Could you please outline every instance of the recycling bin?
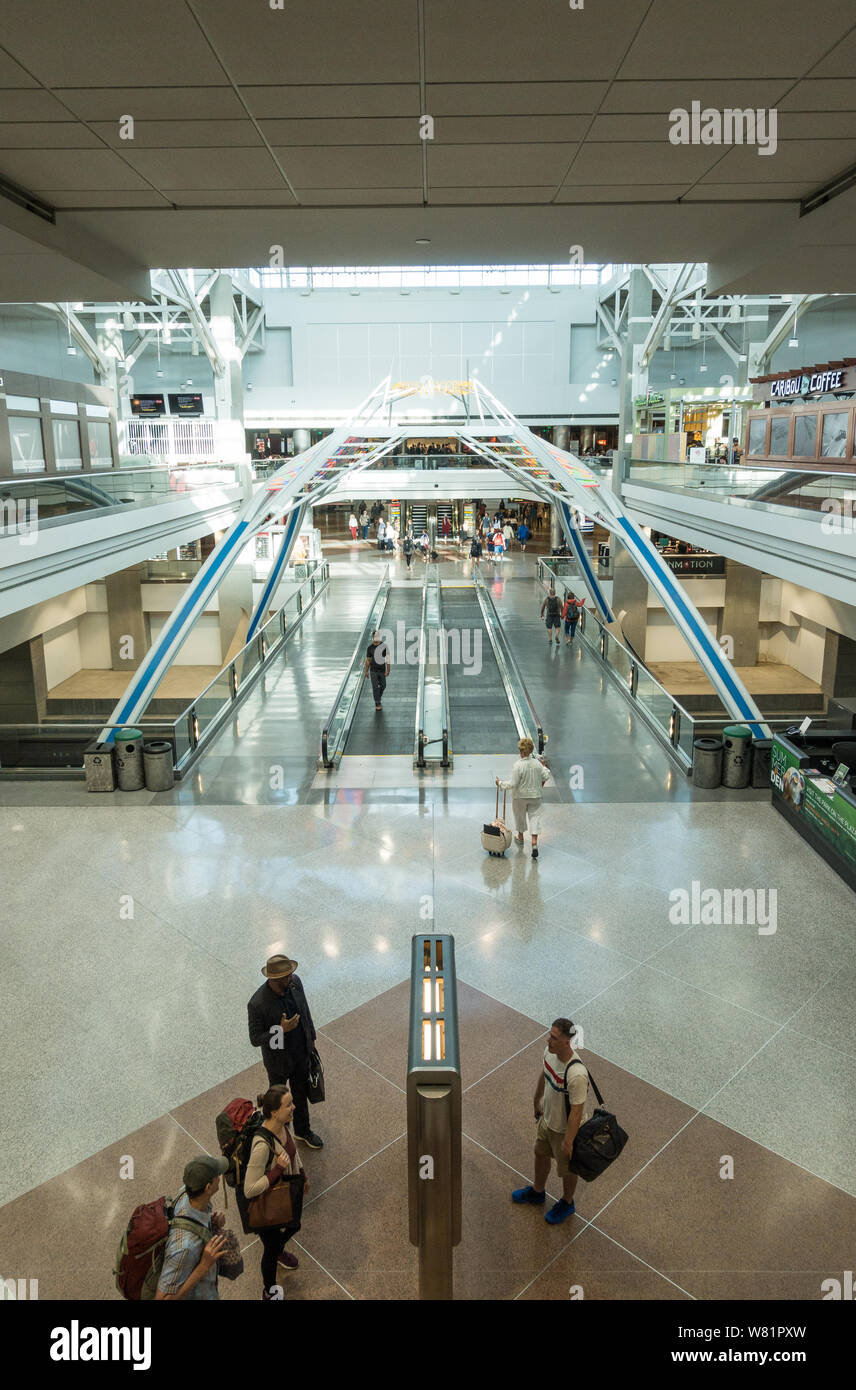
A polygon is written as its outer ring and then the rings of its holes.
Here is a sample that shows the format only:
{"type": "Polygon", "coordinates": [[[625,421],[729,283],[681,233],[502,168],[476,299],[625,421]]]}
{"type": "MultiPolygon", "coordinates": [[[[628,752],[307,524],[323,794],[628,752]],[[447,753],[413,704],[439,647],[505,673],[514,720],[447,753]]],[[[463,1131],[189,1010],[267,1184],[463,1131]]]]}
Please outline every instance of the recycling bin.
{"type": "Polygon", "coordinates": [[[752,734],[748,727],[740,725],[726,726],[723,732],[723,758],[722,785],[731,788],[744,788],[749,785],[752,759],[752,734]]]}
{"type": "Polygon", "coordinates": [[[115,741],[115,757],[118,776],[118,785],[121,790],[134,791],[144,789],[145,780],[142,749],[143,737],[141,731],[133,728],[126,728],[118,731],[115,741]]]}
{"type": "Polygon", "coordinates": [[[84,751],[84,773],[86,790],[93,793],[112,792],[116,789],[116,770],[114,765],[113,746],[93,740],[84,751]]]}
{"type": "Polygon", "coordinates": [[[145,784],[147,789],[154,792],[162,792],[174,787],[174,778],[173,745],[168,741],[153,741],[143,744],[143,757],[145,784]]]}
{"type": "Polygon", "coordinates": [[[694,786],[702,788],[714,788],[720,786],[722,779],[723,743],[721,739],[714,737],[701,737],[694,740],[693,748],[692,780],[694,786]]]}

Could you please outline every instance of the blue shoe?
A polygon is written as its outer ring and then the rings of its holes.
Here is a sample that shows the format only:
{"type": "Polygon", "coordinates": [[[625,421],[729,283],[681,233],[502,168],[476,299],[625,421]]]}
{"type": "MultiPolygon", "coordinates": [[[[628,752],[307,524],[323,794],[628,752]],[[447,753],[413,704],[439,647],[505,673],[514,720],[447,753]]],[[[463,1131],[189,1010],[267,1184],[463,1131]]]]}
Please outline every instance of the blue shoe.
{"type": "Polygon", "coordinates": [[[545,1200],[545,1192],[537,1193],[530,1184],[529,1186],[512,1191],[512,1199],[515,1203],[522,1204],[542,1205],[545,1200]]]}
{"type": "Polygon", "coordinates": [[[563,1199],[559,1199],[545,1216],[545,1221],[551,1224],[560,1224],[575,1213],[575,1205],[573,1201],[569,1203],[563,1199]]]}

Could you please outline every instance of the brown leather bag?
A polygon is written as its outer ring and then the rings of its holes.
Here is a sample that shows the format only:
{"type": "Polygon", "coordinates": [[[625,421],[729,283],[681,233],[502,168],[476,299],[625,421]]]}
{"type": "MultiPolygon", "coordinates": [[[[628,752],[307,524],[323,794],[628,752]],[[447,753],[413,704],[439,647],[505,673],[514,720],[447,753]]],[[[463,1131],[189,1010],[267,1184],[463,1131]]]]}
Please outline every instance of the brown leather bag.
{"type": "Polygon", "coordinates": [[[261,1195],[251,1199],[249,1205],[249,1224],[254,1229],[258,1229],[300,1224],[302,1212],[304,1177],[303,1173],[296,1175],[287,1175],[261,1195]]]}

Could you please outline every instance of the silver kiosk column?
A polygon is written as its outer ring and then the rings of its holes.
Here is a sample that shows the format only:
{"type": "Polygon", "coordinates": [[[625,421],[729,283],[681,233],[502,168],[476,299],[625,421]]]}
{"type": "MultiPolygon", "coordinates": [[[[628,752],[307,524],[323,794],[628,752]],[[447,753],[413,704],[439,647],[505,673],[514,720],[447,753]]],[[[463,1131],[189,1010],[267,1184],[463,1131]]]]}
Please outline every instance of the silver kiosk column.
{"type": "Polygon", "coordinates": [[[461,1241],[461,1088],[454,939],[451,935],[424,934],[412,938],[411,999],[407,1083],[409,1241],[419,1248],[419,1297],[423,1300],[447,1300],[453,1297],[453,1247],[461,1241]]]}

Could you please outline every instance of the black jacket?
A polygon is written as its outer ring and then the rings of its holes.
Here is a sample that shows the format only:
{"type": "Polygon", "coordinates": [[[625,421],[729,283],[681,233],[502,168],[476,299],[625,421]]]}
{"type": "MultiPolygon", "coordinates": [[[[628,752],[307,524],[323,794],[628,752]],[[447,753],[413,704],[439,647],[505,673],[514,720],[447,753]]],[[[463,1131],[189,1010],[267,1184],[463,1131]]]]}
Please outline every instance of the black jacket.
{"type": "Polygon", "coordinates": [[[294,974],[289,990],[282,996],[275,994],[266,982],[257,990],[248,1003],[248,1025],[250,1042],[255,1047],[261,1047],[264,1064],[272,1081],[287,1081],[291,1071],[307,1060],[315,1041],[316,1033],[301,981],[294,974]],[[282,1047],[271,1047],[271,1029],[280,1025],[282,1014],[292,1015],[295,1007],[300,1016],[301,1024],[290,1032],[282,1033],[282,1047]]]}

